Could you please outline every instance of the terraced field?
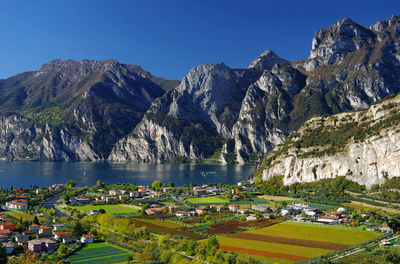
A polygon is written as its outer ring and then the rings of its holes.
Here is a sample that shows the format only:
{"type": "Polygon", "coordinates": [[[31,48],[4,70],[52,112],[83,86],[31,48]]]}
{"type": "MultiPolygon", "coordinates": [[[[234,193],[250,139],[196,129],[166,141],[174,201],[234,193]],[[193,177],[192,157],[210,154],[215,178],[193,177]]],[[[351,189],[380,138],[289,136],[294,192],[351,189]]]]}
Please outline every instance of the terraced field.
{"type": "Polygon", "coordinates": [[[134,257],[134,255],[124,250],[117,248],[106,243],[95,243],[93,244],[88,244],[82,249],[76,252],[67,259],[70,263],[87,264],[106,264],[124,261],[130,256],[134,257]]]}
{"type": "Polygon", "coordinates": [[[342,249],[373,239],[383,234],[358,230],[343,227],[309,224],[304,224],[285,222],[259,229],[233,234],[228,236],[218,237],[221,249],[242,254],[252,255],[259,258],[264,261],[269,261],[275,263],[288,263],[301,261],[342,249]]]}

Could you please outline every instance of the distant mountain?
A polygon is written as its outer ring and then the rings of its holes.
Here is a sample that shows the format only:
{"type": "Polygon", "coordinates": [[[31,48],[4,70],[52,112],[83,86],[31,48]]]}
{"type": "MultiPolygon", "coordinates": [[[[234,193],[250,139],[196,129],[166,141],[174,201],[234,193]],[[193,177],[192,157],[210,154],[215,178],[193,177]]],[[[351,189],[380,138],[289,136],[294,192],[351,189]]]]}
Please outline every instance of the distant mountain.
{"type": "Polygon", "coordinates": [[[165,90],[179,84],[179,81],[171,81],[156,77],[145,71],[140,66],[121,64],[111,59],[104,61],[84,60],[80,62],[69,60],[54,60],[42,66],[38,71],[22,73],[8,79],[0,81],[0,110],[3,114],[3,122],[7,123],[0,126],[0,134],[3,140],[0,146],[0,156],[9,159],[26,159],[75,160],[85,159],[93,160],[107,158],[115,142],[128,133],[136,126],[150,106],[154,99],[164,94],[165,90]],[[73,141],[68,144],[55,135],[60,132],[73,141]],[[91,154],[87,155],[80,154],[83,148],[91,154]],[[11,122],[15,127],[8,129],[11,122]],[[69,145],[74,143],[75,147],[69,145]]]}
{"type": "Polygon", "coordinates": [[[318,30],[312,42],[312,49],[308,60],[290,61],[281,58],[269,49],[252,61],[247,69],[232,69],[222,63],[201,65],[193,68],[181,82],[165,80],[154,76],[137,66],[120,64],[114,60],[80,62],[55,60],[41,67],[38,71],[19,74],[6,80],[0,80],[0,109],[3,114],[0,124],[0,158],[13,159],[86,160],[108,159],[114,161],[140,161],[151,162],[197,160],[205,160],[225,163],[236,162],[259,161],[265,153],[284,141],[286,137],[295,131],[306,121],[315,115],[333,114],[351,110],[365,109],[372,103],[389,95],[400,92],[400,16],[377,22],[368,29],[347,18],[342,19],[327,29],[318,30]]]}
{"type": "Polygon", "coordinates": [[[343,176],[351,180],[370,187],[375,184],[383,184],[387,178],[400,177],[400,94],[387,98],[370,106],[368,109],[342,113],[330,116],[320,116],[312,118],[306,122],[294,133],[289,136],[282,145],[277,146],[274,150],[268,153],[259,167],[259,175],[265,180],[275,176],[284,176],[283,180],[285,184],[291,184],[297,182],[309,182],[322,179],[343,176]]]}
{"type": "Polygon", "coordinates": [[[213,64],[203,65],[193,68],[178,87],[155,100],[143,119],[133,131],[119,141],[111,152],[110,159],[120,161],[128,160],[157,162],[167,160],[198,160],[207,159],[223,162],[237,162],[241,163],[251,160],[257,160],[265,153],[276,145],[283,143],[285,138],[308,119],[317,114],[332,114],[350,110],[366,108],[373,102],[400,91],[400,16],[394,16],[387,20],[377,22],[368,29],[347,18],[342,19],[327,29],[318,30],[312,42],[312,50],[308,60],[291,62],[280,58],[273,52],[268,50],[263,53],[251,63],[248,69],[232,69],[223,64],[213,64]]]}

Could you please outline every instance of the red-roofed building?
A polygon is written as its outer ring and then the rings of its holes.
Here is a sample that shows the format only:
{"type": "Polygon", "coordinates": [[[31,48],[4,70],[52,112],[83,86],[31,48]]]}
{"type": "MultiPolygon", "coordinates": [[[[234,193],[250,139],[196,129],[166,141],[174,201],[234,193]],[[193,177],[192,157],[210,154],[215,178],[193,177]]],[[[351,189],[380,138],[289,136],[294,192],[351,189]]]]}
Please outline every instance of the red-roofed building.
{"type": "Polygon", "coordinates": [[[80,241],[82,242],[80,243],[87,243],[85,244],[93,243],[94,241],[95,236],[90,234],[86,235],[84,235],[82,236],[80,241]]]}
{"type": "Polygon", "coordinates": [[[9,230],[14,231],[15,227],[15,224],[10,222],[5,222],[1,224],[0,227],[1,230],[9,230]]]}
{"type": "Polygon", "coordinates": [[[63,232],[55,232],[54,235],[54,239],[57,240],[62,238],[66,238],[70,236],[71,234],[71,232],[65,231],[63,232]]]}
{"type": "Polygon", "coordinates": [[[146,210],[146,212],[148,215],[157,214],[162,214],[164,210],[163,208],[150,208],[146,210]]]}
{"type": "Polygon", "coordinates": [[[240,206],[236,204],[233,204],[229,205],[229,210],[235,212],[237,212],[240,208],[240,206]]]}
{"type": "Polygon", "coordinates": [[[11,230],[0,230],[0,235],[2,235],[10,237],[12,232],[11,230]]]}
{"type": "Polygon", "coordinates": [[[52,227],[42,226],[40,226],[39,231],[39,237],[51,237],[52,235],[52,227]]]}
{"type": "Polygon", "coordinates": [[[38,232],[40,227],[40,226],[36,224],[33,224],[29,226],[28,229],[34,231],[34,232],[38,232]]]}
{"type": "Polygon", "coordinates": [[[13,200],[15,201],[10,201],[6,202],[6,208],[11,209],[24,210],[28,210],[28,202],[25,200],[13,200]]]}

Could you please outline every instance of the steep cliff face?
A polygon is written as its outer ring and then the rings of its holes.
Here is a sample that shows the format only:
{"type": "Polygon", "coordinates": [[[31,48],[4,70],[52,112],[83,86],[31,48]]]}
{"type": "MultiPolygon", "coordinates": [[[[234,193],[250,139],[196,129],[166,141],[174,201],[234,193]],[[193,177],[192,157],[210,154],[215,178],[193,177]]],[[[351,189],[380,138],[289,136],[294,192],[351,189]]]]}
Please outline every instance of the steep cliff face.
{"type": "Polygon", "coordinates": [[[117,143],[110,156],[111,160],[156,161],[180,159],[202,159],[207,158],[223,162],[244,162],[257,159],[276,145],[282,143],[287,136],[315,114],[332,114],[355,109],[364,109],[373,102],[400,91],[400,54],[399,33],[400,21],[397,16],[390,19],[379,22],[368,29],[346,17],[327,29],[318,30],[314,38],[310,56],[307,60],[290,62],[280,58],[274,52],[267,50],[251,62],[248,69],[231,69],[222,64],[196,66],[183,80],[179,87],[155,101],[144,118],[130,135],[126,136],[117,143]]]}
{"type": "Polygon", "coordinates": [[[109,158],[115,160],[153,161],[172,160],[177,158],[192,159],[203,159],[213,154],[215,150],[221,148],[226,138],[229,138],[233,126],[238,117],[242,101],[251,80],[257,76],[255,71],[240,70],[232,69],[220,63],[199,66],[192,69],[188,75],[184,78],[179,86],[154,102],[142,120],[135,129],[132,134],[121,140],[113,150],[109,158]]]}
{"type": "MultiPolygon", "coordinates": [[[[48,126],[50,130],[61,130],[67,138],[70,130],[65,130],[59,125],[65,125],[76,130],[74,137],[87,140],[96,154],[87,156],[77,157],[77,159],[103,159],[108,156],[115,142],[125,135],[131,132],[139,122],[154,100],[164,94],[163,86],[168,87],[178,83],[153,76],[138,66],[121,64],[111,59],[106,61],[83,60],[79,62],[71,60],[54,60],[42,66],[38,71],[23,73],[2,81],[0,85],[0,110],[4,113],[14,113],[32,120],[38,126],[48,126]]],[[[32,151],[29,156],[22,153],[18,154],[15,148],[13,154],[7,154],[5,148],[3,153],[4,157],[18,156],[35,159],[37,156],[32,151]]],[[[29,142],[20,141],[22,148],[30,147],[29,142]]],[[[42,156],[51,160],[60,158],[46,154],[42,156]]],[[[49,144],[59,144],[49,139],[49,144]]],[[[71,155],[68,159],[75,159],[71,155]]]]}
{"type": "Polygon", "coordinates": [[[63,125],[56,127],[51,127],[48,125],[42,125],[35,123],[30,120],[14,114],[0,116],[0,158],[10,160],[44,160],[65,161],[88,160],[95,160],[100,158],[92,145],[79,138],[79,130],[71,126],[63,125]]]}
{"type": "Polygon", "coordinates": [[[326,117],[318,117],[310,119],[295,133],[286,140],[284,144],[271,151],[260,165],[263,169],[262,176],[264,180],[280,175],[284,175],[284,183],[288,185],[297,182],[309,182],[321,179],[343,176],[368,187],[385,182],[385,177],[391,178],[400,175],[400,94],[373,105],[369,109],[355,112],[349,112],[326,117]]]}

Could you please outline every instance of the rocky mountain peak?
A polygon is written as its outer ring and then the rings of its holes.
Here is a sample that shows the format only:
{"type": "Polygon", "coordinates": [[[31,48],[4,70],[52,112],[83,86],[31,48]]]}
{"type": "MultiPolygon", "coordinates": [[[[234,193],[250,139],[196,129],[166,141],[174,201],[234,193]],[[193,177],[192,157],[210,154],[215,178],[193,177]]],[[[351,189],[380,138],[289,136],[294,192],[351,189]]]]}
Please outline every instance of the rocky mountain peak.
{"type": "Polygon", "coordinates": [[[276,55],[273,51],[268,49],[259,55],[256,59],[251,62],[248,68],[252,68],[256,69],[260,71],[266,70],[270,70],[272,69],[274,65],[279,64],[277,63],[288,62],[276,55]]]}
{"type": "Polygon", "coordinates": [[[376,40],[376,36],[374,32],[356,23],[349,18],[343,18],[327,29],[321,29],[316,32],[312,42],[312,49],[308,60],[305,65],[305,70],[310,71],[321,65],[330,65],[340,61],[348,53],[359,49],[368,44],[373,44],[376,40]]]}
{"type": "Polygon", "coordinates": [[[384,20],[379,21],[374,24],[370,26],[370,29],[374,31],[381,32],[385,30],[389,27],[395,25],[399,25],[400,23],[400,15],[393,15],[391,18],[384,20]]]}
{"type": "Polygon", "coordinates": [[[69,59],[67,60],[55,59],[41,66],[35,77],[45,74],[59,74],[61,79],[67,79],[72,82],[77,82],[81,80],[90,74],[95,73],[103,73],[109,71],[116,72],[121,65],[114,59],[110,59],[102,61],[92,60],[87,60],[77,61],[69,59]]]}

